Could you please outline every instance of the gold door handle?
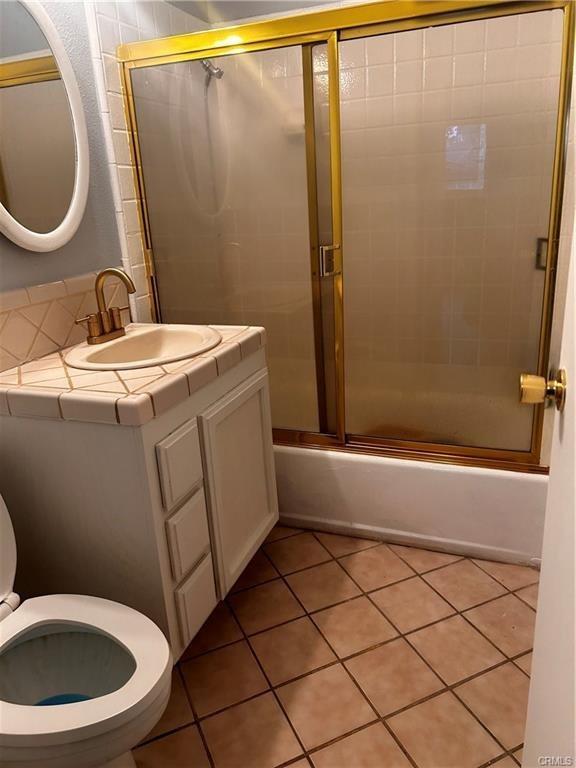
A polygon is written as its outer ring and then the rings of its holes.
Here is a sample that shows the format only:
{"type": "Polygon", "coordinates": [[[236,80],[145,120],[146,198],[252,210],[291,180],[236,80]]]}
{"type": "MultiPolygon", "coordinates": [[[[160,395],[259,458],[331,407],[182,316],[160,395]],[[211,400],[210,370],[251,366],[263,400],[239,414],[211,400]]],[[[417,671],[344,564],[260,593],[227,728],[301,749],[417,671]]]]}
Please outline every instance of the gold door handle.
{"type": "Polygon", "coordinates": [[[520,402],[527,404],[538,404],[546,402],[554,402],[558,411],[562,411],[565,404],[567,382],[566,371],[560,368],[558,371],[550,373],[550,377],[547,381],[544,377],[528,374],[521,374],[520,379],[520,402]]]}
{"type": "Polygon", "coordinates": [[[341,273],[340,261],[338,257],[340,250],[340,245],[336,244],[330,245],[322,245],[319,247],[320,257],[320,277],[326,277],[333,276],[341,273]]]}

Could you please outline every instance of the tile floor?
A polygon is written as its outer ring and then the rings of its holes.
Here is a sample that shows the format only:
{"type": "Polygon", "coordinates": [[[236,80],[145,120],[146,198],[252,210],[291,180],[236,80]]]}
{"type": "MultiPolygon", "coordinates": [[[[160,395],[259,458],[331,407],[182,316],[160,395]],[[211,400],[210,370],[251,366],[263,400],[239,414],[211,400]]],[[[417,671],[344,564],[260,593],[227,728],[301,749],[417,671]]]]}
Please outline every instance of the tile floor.
{"type": "Polygon", "coordinates": [[[511,768],[520,764],[527,699],[539,572],[530,568],[478,560],[357,538],[276,526],[224,602],[217,607],[174,670],[172,699],[161,721],[134,753],[138,768],[274,768],[278,766],[325,768],[511,768]]]}

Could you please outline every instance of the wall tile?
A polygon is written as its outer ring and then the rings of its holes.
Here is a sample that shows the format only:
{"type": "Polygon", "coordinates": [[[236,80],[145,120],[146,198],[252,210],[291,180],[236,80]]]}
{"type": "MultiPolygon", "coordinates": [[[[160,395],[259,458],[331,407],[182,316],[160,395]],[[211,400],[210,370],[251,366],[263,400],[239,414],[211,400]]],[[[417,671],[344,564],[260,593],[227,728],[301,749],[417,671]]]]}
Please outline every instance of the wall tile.
{"type": "Polygon", "coordinates": [[[19,305],[18,309],[13,309],[0,315],[0,371],[10,368],[14,365],[40,357],[62,347],[67,341],[74,326],[74,319],[83,316],[87,298],[92,299],[95,273],[89,273],[55,283],[31,287],[19,297],[14,292],[0,293],[0,307],[19,305]],[[24,293],[27,303],[23,306],[24,293]]]}
{"type": "Polygon", "coordinates": [[[29,296],[26,289],[19,289],[0,293],[0,311],[4,311],[17,308],[29,304],[30,302],[29,296]]]}
{"type": "Polygon", "coordinates": [[[117,46],[120,41],[119,25],[116,21],[108,17],[97,14],[97,25],[101,50],[104,52],[115,56],[117,46]]]}

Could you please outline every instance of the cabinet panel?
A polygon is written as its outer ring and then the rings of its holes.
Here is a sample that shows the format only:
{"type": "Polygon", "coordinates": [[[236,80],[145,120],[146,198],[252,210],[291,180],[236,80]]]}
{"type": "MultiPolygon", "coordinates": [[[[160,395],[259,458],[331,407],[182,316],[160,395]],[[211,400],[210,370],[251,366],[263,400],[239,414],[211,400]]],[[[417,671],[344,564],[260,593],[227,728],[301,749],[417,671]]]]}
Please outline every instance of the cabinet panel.
{"type": "Polygon", "coordinates": [[[278,518],[278,508],[273,453],[268,383],[266,370],[256,374],[219,401],[199,417],[203,446],[208,499],[214,536],[220,597],[225,596],[278,518]]]}
{"type": "Polygon", "coordinates": [[[192,568],[210,548],[209,532],[204,492],[201,488],[175,512],[166,522],[166,528],[173,574],[176,581],[180,581],[192,568]]]}
{"type": "Polygon", "coordinates": [[[156,451],[162,491],[163,503],[165,508],[168,512],[191,491],[202,478],[202,465],[197,423],[195,419],[191,419],[166,437],[156,445],[156,451]]]}
{"type": "Polygon", "coordinates": [[[213,565],[211,556],[207,555],[194,571],[182,585],[176,589],[175,594],[183,645],[188,645],[217,604],[217,600],[214,580],[213,565]]]}

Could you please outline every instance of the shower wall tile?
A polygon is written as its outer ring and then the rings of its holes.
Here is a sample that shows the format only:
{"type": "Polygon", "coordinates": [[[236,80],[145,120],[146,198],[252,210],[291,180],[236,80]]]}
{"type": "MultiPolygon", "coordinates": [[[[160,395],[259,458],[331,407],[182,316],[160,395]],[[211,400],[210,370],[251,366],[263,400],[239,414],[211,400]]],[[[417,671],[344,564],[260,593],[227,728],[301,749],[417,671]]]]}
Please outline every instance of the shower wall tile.
{"type": "MultiPolygon", "coordinates": [[[[206,28],[207,24],[163,0],[116,0],[118,1],[86,3],[85,8],[90,31],[91,55],[99,90],[98,97],[101,105],[109,158],[112,189],[114,195],[121,246],[123,267],[134,276],[133,269],[143,265],[142,235],[137,213],[138,199],[132,173],[133,168],[128,129],[124,107],[120,70],[116,55],[117,48],[120,44],[195,31],[206,28]]],[[[139,278],[137,294],[130,298],[134,318],[141,321],[150,321],[150,297],[147,283],[139,278]]]]}

